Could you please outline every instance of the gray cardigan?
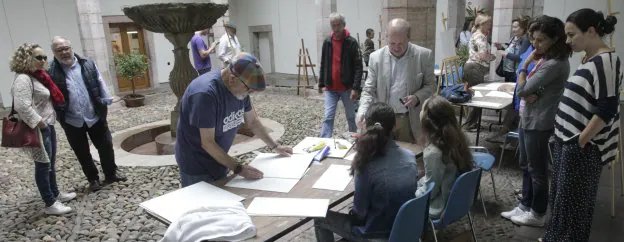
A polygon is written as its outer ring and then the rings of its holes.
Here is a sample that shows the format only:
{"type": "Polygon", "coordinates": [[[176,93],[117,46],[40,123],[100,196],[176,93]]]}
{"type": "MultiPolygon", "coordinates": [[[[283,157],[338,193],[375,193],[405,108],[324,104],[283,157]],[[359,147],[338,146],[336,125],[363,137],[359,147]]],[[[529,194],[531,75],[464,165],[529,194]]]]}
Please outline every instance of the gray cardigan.
{"type": "Polygon", "coordinates": [[[444,210],[453,185],[457,177],[458,170],[452,161],[448,159],[448,156],[444,156],[439,148],[433,145],[428,145],[423,152],[423,159],[425,172],[425,176],[419,179],[418,184],[418,188],[415,194],[418,198],[426,192],[428,184],[435,181],[435,186],[430,195],[429,215],[434,218],[440,217],[444,210]]]}
{"type": "Polygon", "coordinates": [[[521,114],[520,127],[527,130],[537,130],[546,131],[554,129],[555,118],[559,101],[564,89],[564,85],[568,77],[570,70],[569,60],[566,58],[564,59],[554,59],[546,60],[535,72],[535,73],[522,84],[518,83],[516,90],[517,95],[522,98],[535,94],[538,96],[537,100],[533,103],[526,102],[524,110],[521,114]]]}

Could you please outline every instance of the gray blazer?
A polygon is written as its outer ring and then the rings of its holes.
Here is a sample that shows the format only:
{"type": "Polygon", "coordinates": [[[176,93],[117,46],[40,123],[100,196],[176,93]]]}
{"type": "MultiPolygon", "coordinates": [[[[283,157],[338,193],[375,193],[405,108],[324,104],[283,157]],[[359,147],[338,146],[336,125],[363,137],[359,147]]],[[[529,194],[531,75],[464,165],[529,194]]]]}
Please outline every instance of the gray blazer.
{"type": "Polygon", "coordinates": [[[555,118],[558,106],[559,100],[564,90],[564,85],[568,77],[570,70],[570,65],[568,59],[554,59],[546,60],[525,83],[516,85],[517,95],[522,98],[535,94],[538,96],[536,103],[526,103],[523,114],[521,112],[520,127],[527,130],[537,130],[546,131],[554,129],[555,118]]]}
{"type": "MultiPolygon", "coordinates": [[[[406,75],[412,78],[407,82],[408,94],[417,96],[420,102],[417,106],[409,108],[409,118],[413,136],[417,138],[420,130],[420,121],[419,114],[422,107],[422,103],[433,94],[435,85],[434,64],[434,55],[432,51],[426,48],[410,43],[409,42],[407,52],[403,58],[409,58],[409,73],[406,75]]],[[[390,95],[391,71],[390,54],[389,47],[385,46],[370,54],[368,70],[368,75],[363,87],[360,100],[360,105],[358,109],[357,120],[361,120],[367,111],[370,105],[375,102],[383,102],[387,103],[390,95]]]]}

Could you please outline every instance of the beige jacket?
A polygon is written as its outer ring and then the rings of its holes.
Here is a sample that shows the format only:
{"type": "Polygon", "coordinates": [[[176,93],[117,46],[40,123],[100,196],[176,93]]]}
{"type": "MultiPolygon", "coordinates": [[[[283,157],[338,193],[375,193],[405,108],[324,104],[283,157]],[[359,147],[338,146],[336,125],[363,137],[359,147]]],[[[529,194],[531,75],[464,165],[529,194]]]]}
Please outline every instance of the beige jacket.
{"type": "MultiPolygon", "coordinates": [[[[417,97],[420,102],[417,106],[409,108],[409,118],[412,129],[413,137],[417,138],[420,133],[420,119],[419,114],[422,107],[422,103],[433,94],[435,85],[434,64],[434,55],[432,51],[426,48],[410,43],[409,49],[403,58],[409,58],[408,76],[412,78],[407,82],[408,93],[417,97]]],[[[360,100],[360,105],[358,109],[357,121],[361,120],[371,104],[375,102],[387,102],[390,95],[390,90],[391,66],[390,61],[391,55],[388,45],[371,53],[369,63],[368,76],[363,87],[360,100]]]]}

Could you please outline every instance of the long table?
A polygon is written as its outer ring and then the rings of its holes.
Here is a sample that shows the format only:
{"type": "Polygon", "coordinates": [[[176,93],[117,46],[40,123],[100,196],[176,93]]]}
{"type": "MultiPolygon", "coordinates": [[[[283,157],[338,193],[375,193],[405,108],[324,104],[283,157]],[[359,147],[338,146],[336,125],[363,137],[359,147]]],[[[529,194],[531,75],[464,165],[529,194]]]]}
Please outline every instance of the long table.
{"type": "MultiPolygon", "coordinates": [[[[320,177],[332,164],[345,165],[350,165],[350,161],[342,159],[326,158],[320,163],[311,165],[310,168],[289,193],[283,193],[248,189],[227,187],[223,186],[235,176],[231,176],[214,184],[228,191],[245,198],[243,205],[247,208],[255,197],[305,198],[330,199],[329,208],[331,209],[352,197],[354,193],[354,187],[353,178],[344,191],[336,191],[316,189],[311,188],[320,177]]],[[[256,236],[247,241],[275,241],[303,225],[312,220],[312,218],[288,217],[268,217],[252,216],[251,219],[257,230],[256,236]]],[[[422,157],[422,148],[420,145],[401,142],[396,142],[400,146],[410,150],[415,153],[416,157],[422,157]]],[[[147,210],[144,210],[153,218],[168,226],[170,222],[163,219],[147,210]]]]}
{"type": "MultiPolygon", "coordinates": [[[[476,95],[477,92],[481,95],[479,96],[474,95],[469,102],[463,103],[455,103],[460,107],[460,111],[459,122],[461,126],[463,115],[464,107],[468,107],[486,109],[498,111],[500,112],[510,106],[513,102],[513,90],[511,93],[508,91],[502,91],[510,95],[510,97],[506,97],[488,96],[489,92],[499,92],[495,86],[502,84],[511,86],[515,87],[515,83],[489,82],[491,83],[483,83],[472,87],[472,88],[476,95]]],[[[482,113],[478,118],[478,122],[475,145],[478,146],[481,127],[482,113]]]]}

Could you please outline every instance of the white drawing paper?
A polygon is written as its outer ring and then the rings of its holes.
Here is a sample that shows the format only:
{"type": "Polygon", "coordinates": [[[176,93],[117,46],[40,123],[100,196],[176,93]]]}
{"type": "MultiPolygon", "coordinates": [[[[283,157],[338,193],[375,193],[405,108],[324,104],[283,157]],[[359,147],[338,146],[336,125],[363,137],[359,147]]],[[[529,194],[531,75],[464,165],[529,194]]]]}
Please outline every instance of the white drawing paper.
{"type": "Polygon", "coordinates": [[[299,217],[324,217],[326,216],[329,204],[329,199],[312,199],[290,198],[255,197],[247,209],[247,211],[250,216],[276,216],[299,217]]]}
{"type": "Polygon", "coordinates": [[[197,207],[213,204],[218,204],[223,201],[243,201],[244,198],[215,186],[205,182],[200,182],[190,186],[176,190],[141,203],[140,206],[155,216],[167,221],[171,223],[175,221],[186,212],[197,207]]]}
{"type": "Polygon", "coordinates": [[[352,178],[350,174],[350,166],[346,165],[340,165],[332,164],[323,174],[317,181],[313,186],[313,188],[319,189],[339,191],[344,191],[347,186],[350,182],[352,178]]]}
{"type": "Polygon", "coordinates": [[[479,91],[475,91],[474,94],[475,99],[476,98],[483,97],[483,94],[479,91]]]}
{"type": "Polygon", "coordinates": [[[513,98],[513,95],[506,92],[496,91],[490,91],[490,92],[486,94],[486,96],[491,97],[508,98],[513,98]]]}
{"type": "Polygon", "coordinates": [[[248,164],[253,167],[254,167],[263,172],[263,178],[283,178],[300,179],[307,169],[312,161],[314,154],[294,154],[288,157],[277,154],[265,153],[260,153],[248,164]]]}
{"type": "Polygon", "coordinates": [[[276,192],[287,193],[298,183],[299,179],[272,178],[265,178],[254,180],[246,179],[238,175],[224,186],[231,187],[248,189],[257,190],[269,191],[276,192]]]}

